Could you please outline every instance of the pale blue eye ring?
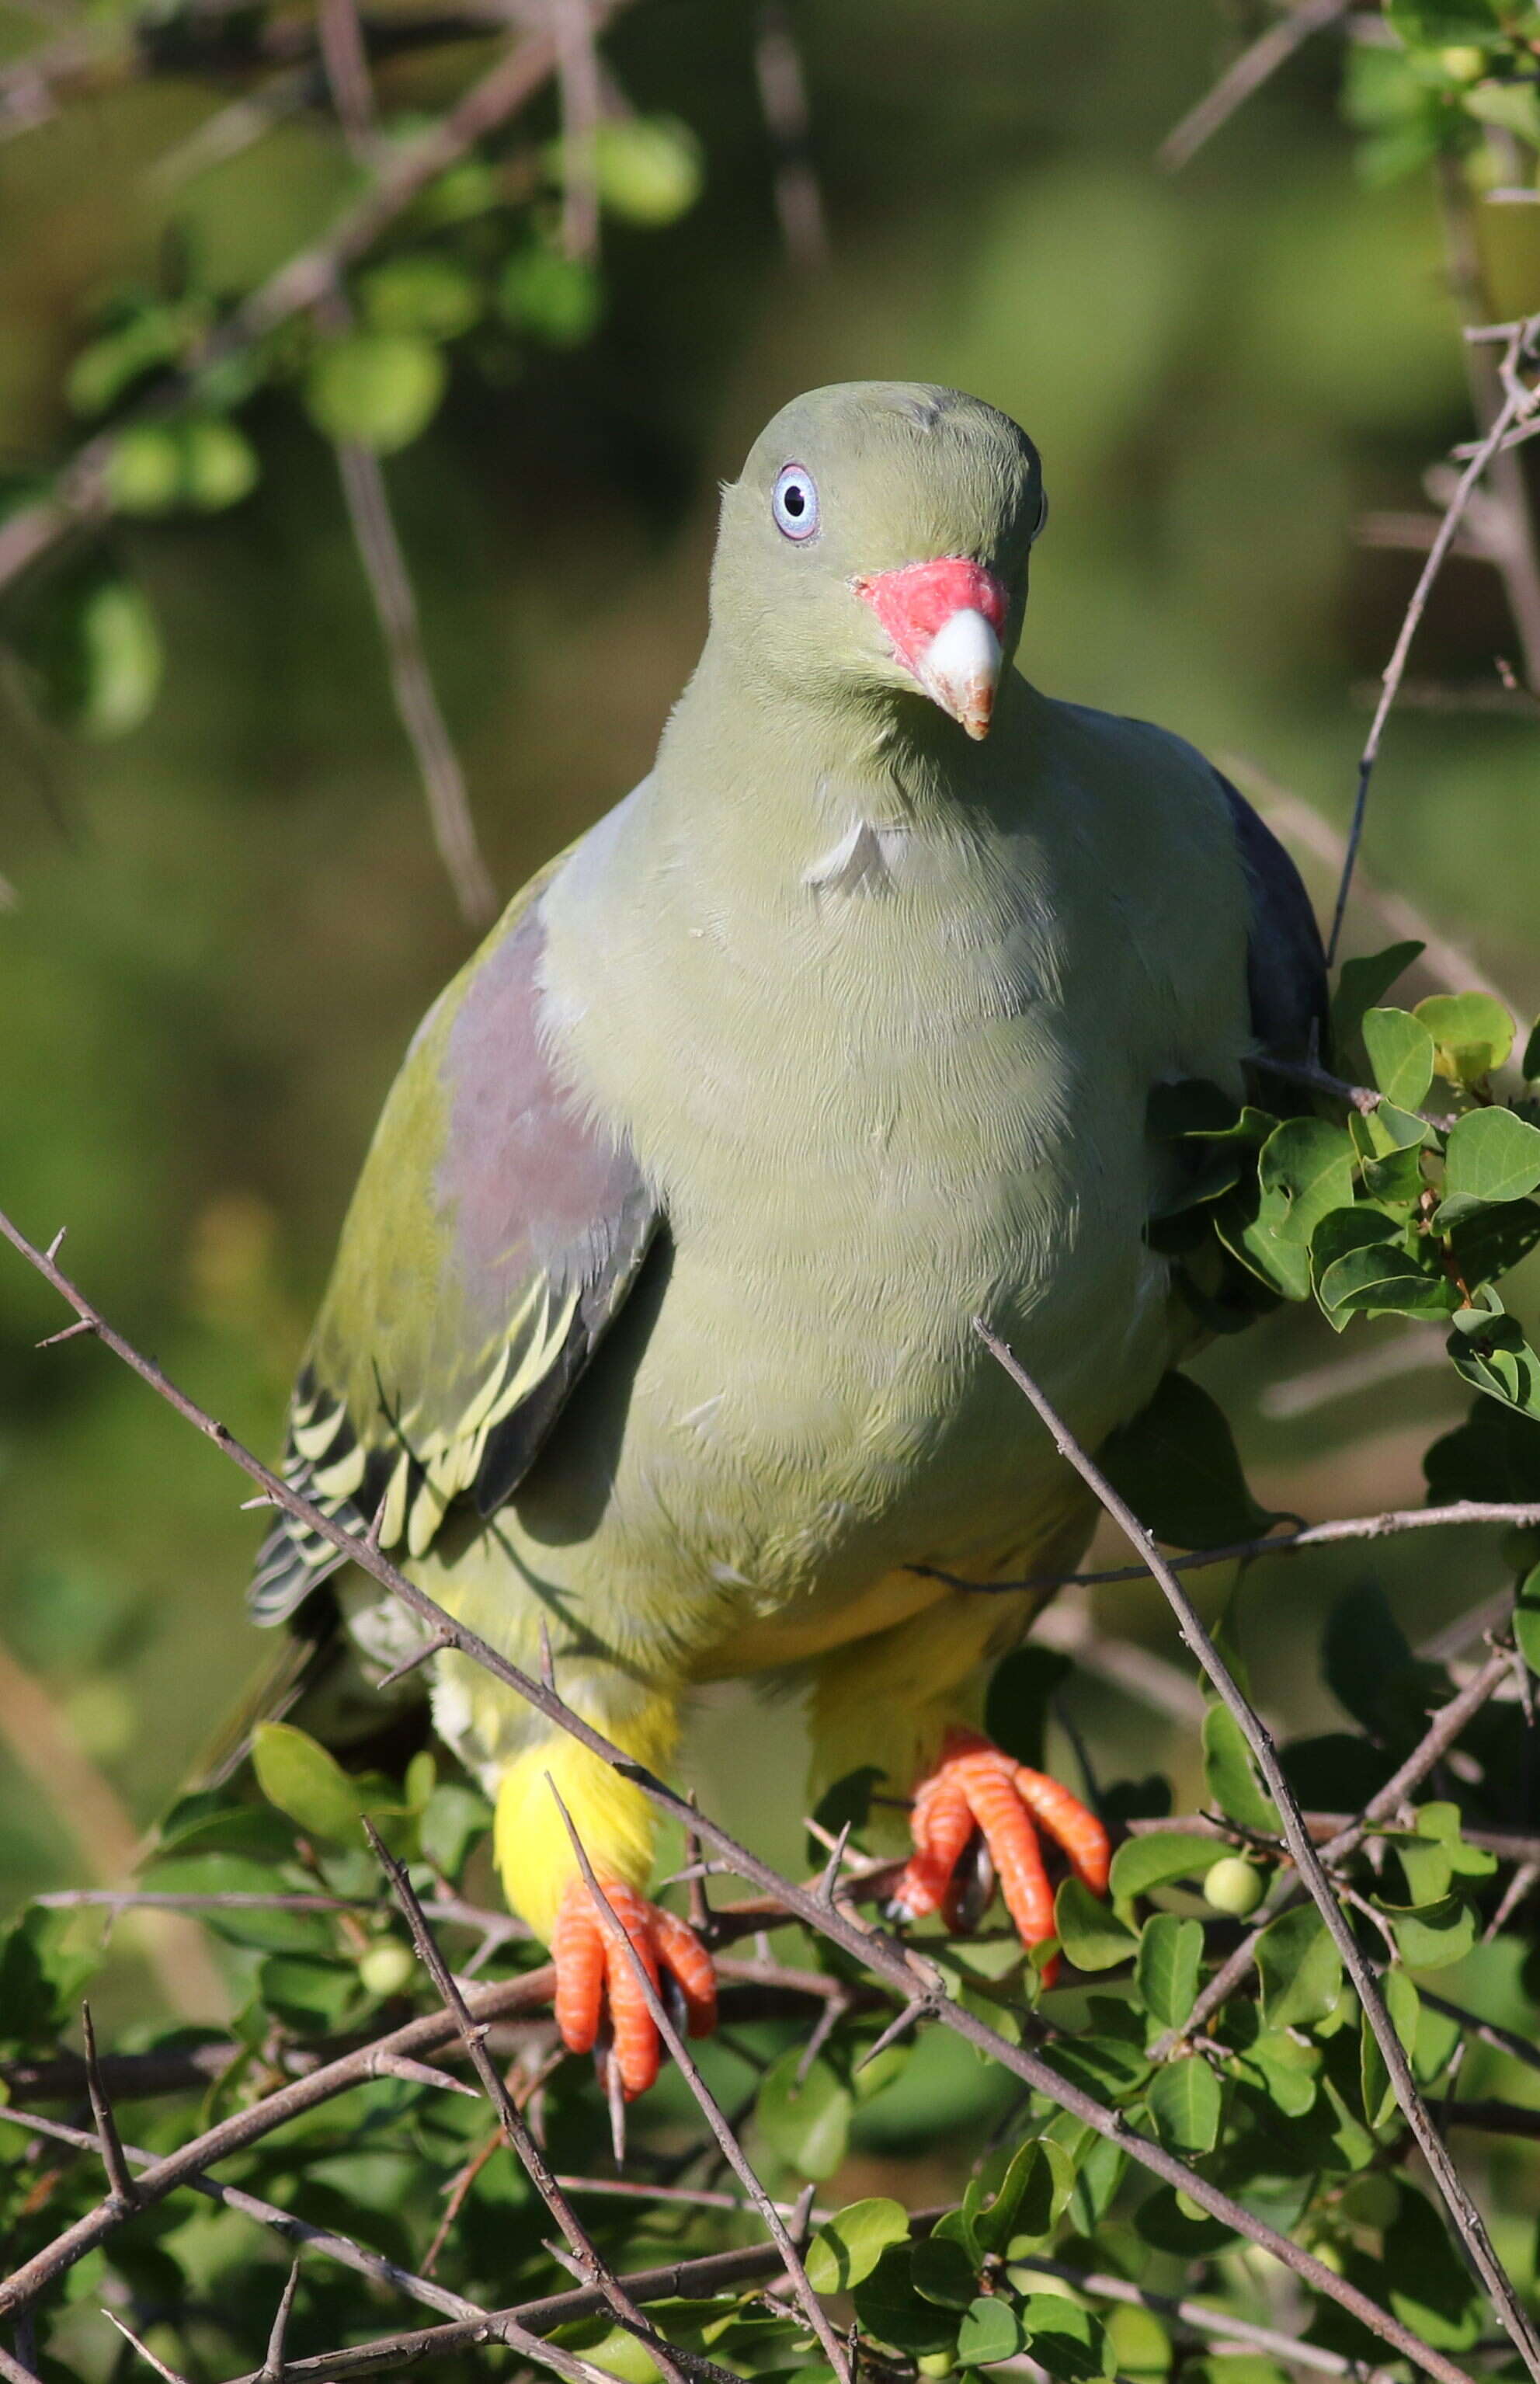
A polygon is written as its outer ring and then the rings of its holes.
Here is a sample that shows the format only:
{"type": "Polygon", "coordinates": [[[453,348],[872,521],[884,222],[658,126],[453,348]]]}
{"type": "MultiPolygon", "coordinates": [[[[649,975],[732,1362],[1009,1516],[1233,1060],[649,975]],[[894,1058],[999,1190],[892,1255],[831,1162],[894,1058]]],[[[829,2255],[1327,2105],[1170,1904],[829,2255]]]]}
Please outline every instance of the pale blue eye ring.
{"type": "Polygon", "coordinates": [[[795,541],[803,541],[814,534],[819,525],[819,504],[816,486],[810,473],[799,464],[789,462],[778,472],[772,496],[772,514],[776,526],[783,535],[795,541]]]}

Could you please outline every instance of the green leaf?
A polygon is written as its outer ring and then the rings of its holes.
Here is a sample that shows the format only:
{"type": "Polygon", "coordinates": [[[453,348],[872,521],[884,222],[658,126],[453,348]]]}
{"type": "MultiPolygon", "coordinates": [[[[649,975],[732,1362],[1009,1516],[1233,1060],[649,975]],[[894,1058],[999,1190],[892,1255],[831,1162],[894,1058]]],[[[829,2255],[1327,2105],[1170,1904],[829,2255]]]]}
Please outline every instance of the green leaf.
{"type": "Polygon", "coordinates": [[[452,1881],[457,1882],[472,1848],[490,1831],[493,1821],[492,1807],[479,1793],[452,1780],[433,1788],[422,1810],[418,1827],[418,1842],[423,1856],[452,1881]]]}
{"type": "Polygon", "coordinates": [[[1521,1072],[1526,1081],[1532,1083],[1540,1078],[1540,1018],[1536,1018],[1527,1039],[1521,1062],[1521,1072]]]}
{"type": "Polygon", "coordinates": [[[1158,2069],[1145,2097],[1156,2133],[1167,2148],[1188,2157],[1211,2152],[1217,2142],[1223,2110],[1223,2092],[1215,2073],[1205,2057],[1194,2055],[1173,2060],[1158,2069]]]}
{"type": "Polygon", "coordinates": [[[1161,2384],[1172,2366],[1174,2355],[1171,2337],[1166,2328],[1150,2311],[1136,2305],[1115,2305],[1109,2310],[1104,2324],[1113,2359],[1115,2375],[1132,2384],[1161,2384]]]}
{"type": "Polygon", "coordinates": [[[59,571],[33,609],[24,614],[15,632],[15,645],[28,670],[30,686],[41,710],[72,732],[93,741],[106,741],[130,733],[146,719],[159,692],[164,668],[163,649],[154,612],[142,589],[96,559],[59,571]]]}
{"type": "Polygon", "coordinates": [[[1285,1206],[1272,1223],[1272,1229],[1281,1242],[1308,1247],[1317,1225],[1329,1211],[1349,1204],[1353,1197],[1354,1148],[1345,1129],[1322,1120],[1302,1118],[1285,1121],[1265,1144],[1259,1161],[1259,1174],[1263,1192],[1278,1195],[1285,1206]]]}
{"type": "Polygon", "coordinates": [[[1379,953],[1348,960],[1342,964],[1332,1003],[1332,1039],[1339,1050],[1345,1049],[1359,1033],[1363,1017],[1424,950],[1422,941],[1409,940],[1398,943],[1379,953]]]}
{"type": "Polygon", "coordinates": [[[820,2181],[833,2175],[844,2160],[854,2098],[831,2065],[820,2056],[812,2062],[803,2080],[798,2077],[807,2047],[793,2044],[765,2071],[755,2104],[758,2126],[774,2152],[806,2178],[820,2181]]]}
{"type": "Polygon", "coordinates": [[[1525,1416],[1540,1421],[1540,1360],[1514,1320],[1500,1311],[1489,1288],[1473,1308],[1457,1310],[1451,1321],[1454,1326],[1446,1347],[1457,1372],[1474,1387],[1525,1416]]]}
{"type": "Polygon", "coordinates": [[[1437,2349],[1465,2349],[1476,2341],[1486,2317],[1484,2301],[1450,2241],[1441,2220],[1417,2190],[1403,2184],[1399,2211],[1383,2236],[1383,2253],[1374,2281],[1382,2296],[1386,2293],[1395,2315],[1437,2349]]]}
{"type": "Polygon", "coordinates": [[[1062,2384],[1084,2384],[1084,2380],[1102,2378],[1111,2374],[1111,2350],[1099,2321],[1070,2299],[1059,2293],[1037,2292],[1027,2295],[1019,2311],[1032,2358],[1062,2384]]]}
{"type": "MultiPolygon", "coordinates": [[[[856,1833],[866,1826],[873,1794],[885,1775],[878,1765],[863,1765],[842,1775],[824,1790],[812,1817],[830,1839],[836,1839],[848,1822],[856,1833]]],[[[808,1832],[805,1838],[806,1858],[810,1865],[824,1865],[828,1857],[829,1848],[826,1841],[808,1832]]]]}
{"type": "Polygon", "coordinates": [[[1062,1881],[1055,1898],[1055,1928],[1065,1955],[1078,1970],[1092,1972],[1109,1968],[1134,1957],[1139,1940],[1107,1905],[1092,1894],[1078,1879],[1072,1876],[1062,1881]]]}
{"type": "Polygon", "coordinates": [[[1386,14],[1393,28],[1409,47],[1436,49],[1453,46],[1482,45],[1501,46],[1504,36],[1494,9],[1484,0],[1386,0],[1386,14]]]}
{"type": "Polygon", "coordinates": [[[1342,1993],[1342,1959],[1314,1904],[1298,1906],[1270,1921],[1258,1943],[1257,1965],[1261,1980],[1262,2016],[1270,2030],[1309,2026],[1332,2014],[1342,1993]]]}
{"type": "MultiPolygon", "coordinates": [[[[1037,2159],[1026,2167],[1020,2202],[1010,2220],[1004,2246],[1012,2256],[1018,2256],[1050,2239],[1077,2189],[1079,2179],[1074,2160],[1062,2143],[1046,2133],[1037,2141],[1037,2159]]],[[[1006,2194],[1003,2184],[992,2205],[975,2214],[975,2223],[985,2249],[999,2248],[992,2221],[1006,2194]]],[[[1012,2158],[1010,2172],[1016,2173],[1026,2151],[1024,2145],[1012,2158]]]]}
{"type": "Polygon", "coordinates": [[[1455,1893],[1411,1910],[1383,1904],[1379,1906],[1390,1920],[1400,1959],[1410,1971],[1443,1968],[1463,1959],[1476,1942],[1476,1916],[1466,1897],[1455,1893]]]}
{"type": "Polygon", "coordinates": [[[1530,1672],[1540,1673],[1540,1564],[1525,1574],[1518,1588],[1513,1617],[1514,1636],[1530,1672]]]}
{"type": "Polygon", "coordinates": [[[356,1787],[333,1757],[307,1733],[290,1724],[266,1721],[255,1724],[252,1735],[253,1763],[259,1787],[269,1803],[287,1814],[308,1835],[353,1845],[358,1842],[363,1807],[356,1787]]]}
{"type": "Polygon", "coordinates": [[[1223,1848],[1211,1837],[1176,1831],[1158,1831],[1131,1837],[1117,1848],[1112,1862],[1110,1882],[1112,1894],[1120,1904],[1150,1890],[1180,1879],[1201,1879],[1223,1848]]]}
{"type": "Polygon", "coordinates": [[[317,428],[332,440],[357,443],[381,455],[395,453],[411,443],[425,430],[440,405],[446,385],[446,367],[440,351],[425,338],[356,329],[329,341],[313,359],[304,386],[305,405],[317,428]]]}
{"type": "Polygon", "coordinates": [[[1514,1038],[1514,1024],[1506,1008],[1492,996],[1480,992],[1432,995],[1417,1004],[1413,1014],[1427,1027],[1435,1041],[1435,1072],[1450,1083],[1475,1086],[1508,1059],[1514,1038]]]}
{"type": "Polygon", "coordinates": [[[1364,1012],[1360,1028],[1377,1088],[1393,1103],[1407,1111],[1417,1111],[1426,1099],[1434,1075],[1434,1042],[1426,1022],[1401,1009],[1374,1007],[1364,1012]]]}
{"type": "Polygon", "coordinates": [[[926,2300],[947,2308],[967,2309],[978,2290],[978,2266],[958,2240],[935,2233],[913,2243],[910,2256],[910,2276],[915,2291],[926,2300]]]}
{"type": "Polygon", "coordinates": [[[805,2265],[810,2283],[818,2294],[828,2295],[852,2289],[875,2270],[886,2248],[908,2240],[909,2219],[903,2204],[886,2197],[871,2197],[850,2204],[818,2228],[807,2250],[805,2265]]]}
{"type": "Polygon", "coordinates": [[[1073,1663],[1062,1652],[1041,1645],[1030,1644],[1008,1653],[995,1668],[987,1691],[984,1725],[987,1737],[1019,1762],[1041,1769],[1045,1757],[1044,1741],[1050,1701],[1073,1673],[1073,1663]]]}
{"type": "Polygon", "coordinates": [[[1455,1270],[1468,1285],[1474,1285],[1499,1279],[1520,1263],[1540,1241],[1540,1203],[1528,1199],[1480,1207],[1475,1213],[1456,1222],[1449,1233],[1450,1254],[1455,1270]]]}
{"type": "Polygon", "coordinates": [[[1430,1445],[1423,1457],[1428,1499],[1443,1505],[1465,1498],[1513,1503],[1540,1503],[1540,1433],[1531,1422],[1509,1408],[1476,1399],[1466,1421],[1430,1445]]]}
{"type": "Polygon", "coordinates": [[[1247,1830],[1273,1836],[1280,1833],[1281,1825],[1276,1808],[1256,1772],[1253,1757],[1236,1720],[1226,1707],[1215,1700],[1207,1707],[1202,1732],[1205,1779],[1210,1797],[1227,1817],[1247,1830]]]}
{"type": "Polygon", "coordinates": [[[1196,1997],[1203,1955],[1203,1929],[1197,1919],[1158,1913],[1147,1920],[1141,1932],[1136,1968],[1136,1982],[1149,2014],[1165,2028],[1180,2027],[1191,2010],[1196,1997]]]}
{"type": "Polygon", "coordinates": [[[284,2025],[304,2033],[319,2033],[335,2028],[359,1994],[360,1980],[356,1964],[351,1960],[309,1958],[276,1953],[262,1963],[259,1974],[259,1990],[263,2005],[284,2025]]]}
{"type": "Polygon", "coordinates": [[[1099,1460],[1108,1478],[1156,1539],[1185,1548],[1206,1548],[1256,1536],[1274,1519],[1249,1494],[1225,1417],[1211,1397],[1187,1376],[1174,1372],[1166,1373],[1151,1400],[1131,1422],[1113,1432],[1103,1446],[1099,1460]]]}
{"type": "Polygon", "coordinates": [[[1540,1187],[1540,1130],[1501,1106],[1473,1111],[1458,1121],[1447,1136],[1442,1201],[1435,1223],[1444,1230],[1481,1205],[1521,1200],[1540,1187]]]}
{"type": "Polygon", "coordinates": [[[1349,1251],[1325,1268],[1317,1284],[1321,1307],[1332,1320],[1361,1312],[1449,1316],[1460,1303],[1460,1295],[1445,1275],[1425,1270],[1394,1242],[1379,1242],[1349,1251]]]}
{"type": "Polygon", "coordinates": [[[959,2366],[985,2365],[1016,2356],[1024,2348],[1026,2339],[1023,2325],[1009,2301],[998,2294],[973,2299],[958,2332],[956,2357],[959,2366]]]}
{"type": "Polygon", "coordinates": [[[853,2297],[857,2316],[863,2328],[898,2350],[920,2355],[950,2349],[959,2332],[957,2316],[923,2298],[915,2290],[911,2278],[909,2246],[897,2244],[887,2247],[874,2270],[855,2287],[853,2297]]]}

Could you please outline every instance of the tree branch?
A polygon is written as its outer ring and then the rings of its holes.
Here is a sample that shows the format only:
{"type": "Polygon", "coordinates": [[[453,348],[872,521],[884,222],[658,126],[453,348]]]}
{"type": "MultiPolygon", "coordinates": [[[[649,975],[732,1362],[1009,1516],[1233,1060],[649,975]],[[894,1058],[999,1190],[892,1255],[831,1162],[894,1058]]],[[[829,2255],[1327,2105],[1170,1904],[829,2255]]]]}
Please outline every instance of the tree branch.
{"type": "Polygon", "coordinates": [[[1396,2097],[1479,2275],[1493,2299],[1502,2324],[1533,2378],[1540,2378],[1540,2340],[1493,2248],[1485,2228],[1427,2110],[1370,1963],[1361,1952],[1314,1845],[1269,1732],[1241,1692],[1172,1569],[1158,1553],[1133,1511],[1074,1438],[1009,1347],[982,1320],[975,1320],[977,1335],[1037,1413],[1059,1449],[1136,1549],[1169,1601],[1185,1641],[1241,1730],[1278,1810],[1287,1847],[1341,1956],[1385,2064],[1396,2097]]]}
{"type": "MultiPolygon", "coordinates": [[[[565,1706],[554,1692],[525,1673],[403,1575],[366,1537],[351,1533],[275,1475],[103,1319],[57,1267],[56,1256],[36,1249],[2,1211],[0,1232],[93,1327],[94,1335],[282,1507],[353,1560],[453,1646],[634,1783],[660,1809],[711,1844],[741,1876],[777,1898],[787,1910],[906,1996],[930,1979],[927,1966],[888,1936],[782,1876],[565,1706]]],[[[1334,2301],[1441,2384],[1471,2384],[1466,2372],[1351,2283],[1128,2124],[1122,2115],[1067,2080],[1025,2045],[1015,2045],[950,1997],[940,1993],[935,2016],[945,2026],[1232,2229],[1265,2250],[1314,2291],[1334,2301]]],[[[0,2287],[0,2313],[19,2305],[110,2229],[111,2217],[98,2209],[0,2287]]],[[[214,2156],[186,2147],[161,2166],[172,2174],[164,2190],[214,2156]]],[[[542,1974],[543,1993],[551,1992],[550,1968],[542,1974]]]]}

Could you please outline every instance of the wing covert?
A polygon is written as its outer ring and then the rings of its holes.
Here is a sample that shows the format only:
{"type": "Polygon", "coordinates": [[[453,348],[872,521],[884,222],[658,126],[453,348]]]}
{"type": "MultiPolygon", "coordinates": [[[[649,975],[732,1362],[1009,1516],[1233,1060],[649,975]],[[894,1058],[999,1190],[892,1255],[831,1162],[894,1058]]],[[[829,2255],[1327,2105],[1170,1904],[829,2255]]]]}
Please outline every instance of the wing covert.
{"type": "MultiPolygon", "coordinates": [[[[426,1017],[387,1100],[344,1224],[335,1269],[291,1404],[284,1478],[350,1527],[363,1531],[380,1511],[380,1546],[420,1556],[453,1501],[468,1496],[488,1515],[517,1486],[639,1273],[659,1222],[659,1209],[625,1143],[582,1112],[561,1076],[543,1021],[541,899],[552,873],[543,873],[426,1017]]],[[[249,1599],[258,1623],[279,1622],[342,1560],[323,1538],[285,1518],[261,1549],[249,1599]]]]}
{"type": "Polygon", "coordinates": [[[1324,1058],[1328,1003],[1324,951],[1317,922],[1299,873],[1287,851],[1237,789],[1217,769],[1214,774],[1228,805],[1249,897],[1248,978],[1253,1032],[1259,1046],[1282,1059],[1324,1058]]]}

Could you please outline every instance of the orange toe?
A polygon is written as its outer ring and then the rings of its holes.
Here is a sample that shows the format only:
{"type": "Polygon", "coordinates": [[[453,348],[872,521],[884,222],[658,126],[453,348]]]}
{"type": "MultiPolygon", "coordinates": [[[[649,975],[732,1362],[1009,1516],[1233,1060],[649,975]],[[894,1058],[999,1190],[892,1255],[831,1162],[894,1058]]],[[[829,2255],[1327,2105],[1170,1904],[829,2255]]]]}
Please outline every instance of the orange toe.
{"type": "MultiPolygon", "coordinates": [[[[662,2041],[630,1954],[617,1942],[613,1926],[580,1876],[569,1882],[551,1941],[557,1977],[553,2007],[559,2031],[567,2049],[579,2055],[595,2047],[607,2011],[615,2062],[627,2101],[636,2098],[654,2081],[661,2065],[662,2041]]],[[[690,2035],[707,2034],[716,2022],[715,1975],[709,1956],[689,1926],[622,1881],[603,1881],[603,1894],[656,1992],[664,1970],[679,1984],[690,2035]]]]}
{"type": "Polygon", "coordinates": [[[1101,1823],[1061,1783],[1015,1761],[976,1732],[957,1728],[949,1733],[939,1762],[916,1789],[913,1816],[915,1852],[900,1880],[893,1903],[895,1916],[914,1920],[950,1904],[955,1891],[954,1875],[975,1829],[983,1835],[1004,1900],[1024,1944],[1030,1950],[1054,1934],[1053,1894],[1044,1865],[1037,1828],[1039,1823],[1067,1857],[1073,1871],[1094,1894],[1105,1894],[1110,1865],[1110,1844],[1101,1823]]]}

